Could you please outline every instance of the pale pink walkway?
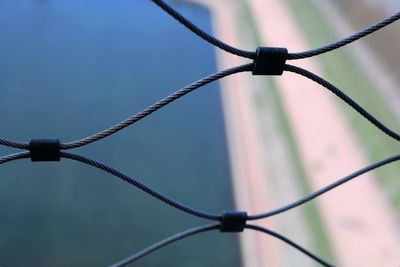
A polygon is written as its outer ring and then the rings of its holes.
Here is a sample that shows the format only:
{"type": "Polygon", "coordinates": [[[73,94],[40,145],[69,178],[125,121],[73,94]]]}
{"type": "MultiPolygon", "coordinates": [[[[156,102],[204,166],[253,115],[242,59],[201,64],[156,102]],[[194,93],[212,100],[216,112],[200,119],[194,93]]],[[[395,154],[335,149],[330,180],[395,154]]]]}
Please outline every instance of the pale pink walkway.
{"type": "MultiPolygon", "coordinates": [[[[321,87],[293,74],[286,74],[276,80],[308,175],[313,188],[318,189],[341,177],[367,165],[367,161],[362,153],[360,145],[354,135],[335,99],[321,87]]],[[[400,266],[400,248],[392,214],[377,183],[373,179],[373,175],[365,175],[360,179],[356,180],[321,198],[316,201],[321,210],[339,266],[364,266],[379,267],[400,266]]],[[[263,152],[255,119],[250,89],[243,75],[234,75],[222,81],[223,96],[233,174],[234,189],[238,207],[251,213],[270,209],[268,195],[266,167],[261,159],[263,152]]],[[[291,51],[302,51],[307,49],[306,43],[298,27],[284,2],[280,0],[247,0],[254,15],[258,29],[261,33],[264,44],[272,46],[286,46],[291,51]]],[[[261,234],[244,233],[242,237],[242,247],[245,266],[250,267],[273,266],[282,266],[283,255],[276,245],[276,241],[261,234]]],[[[235,22],[234,6],[237,1],[231,0],[192,0],[209,6],[212,13],[215,33],[218,37],[231,44],[240,44],[235,22]]],[[[224,52],[218,52],[219,64],[220,69],[240,64],[241,60],[224,52]]],[[[300,65],[320,73],[319,68],[313,60],[308,60],[300,65]]],[[[273,220],[264,220],[268,227],[273,227],[273,220]]]]}
{"type": "MultiPolygon", "coordinates": [[[[285,75],[276,79],[301,155],[313,188],[318,189],[368,164],[360,146],[335,99],[321,87],[303,78],[290,74],[285,75]]],[[[357,266],[370,267],[400,266],[400,244],[395,227],[395,220],[379,186],[374,180],[374,175],[368,174],[318,199],[317,203],[320,207],[339,266],[357,266]]],[[[306,43],[298,26],[284,2],[280,0],[248,0],[252,10],[264,44],[270,46],[283,46],[288,47],[290,51],[303,51],[308,49],[306,43]]],[[[322,73],[314,60],[307,60],[300,65],[318,73],[322,73]]],[[[301,62],[293,61],[294,65],[301,62]]]]}

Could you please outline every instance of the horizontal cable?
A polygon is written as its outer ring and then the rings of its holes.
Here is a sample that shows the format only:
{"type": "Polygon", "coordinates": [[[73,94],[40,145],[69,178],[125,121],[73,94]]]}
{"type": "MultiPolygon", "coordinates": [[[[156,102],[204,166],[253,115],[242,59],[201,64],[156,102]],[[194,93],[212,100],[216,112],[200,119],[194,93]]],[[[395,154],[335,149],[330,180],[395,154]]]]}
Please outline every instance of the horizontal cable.
{"type": "Polygon", "coordinates": [[[301,59],[316,56],[321,54],[326,53],[344,46],[362,38],[400,19],[400,12],[398,12],[393,15],[386,18],[370,26],[343,39],[333,43],[326,45],[322,47],[307,51],[303,52],[295,53],[290,53],[288,59],[301,59]]]}
{"type": "Polygon", "coordinates": [[[304,204],[320,196],[345,183],[350,181],[355,178],[361,175],[371,171],[375,169],[393,162],[400,161],[400,154],[398,154],[385,159],[370,165],[355,172],[327,186],[296,201],[292,203],[275,210],[269,212],[258,214],[259,215],[248,216],[248,220],[256,220],[273,216],[284,212],[304,204]]]}
{"type": "Polygon", "coordinates": [[[20,153],[11,154],[6,156],[0,157],[0,164],[5,164],[5,163],[21,159],[29,158],[30,156],[30,152],[18,152],[20,153]]]}
{"type": "Polygon", "coordinates": [[[15,148],[22,149],[29,149],[29,144],[21,142],[17,142],[2,138],[0,138],[0,145],[2,145],[15,148]]]}
{"type": "Polygon", "coordinates": [[[197,234],[209,231],[216,230],[220,229],[220,223],[215,223],[190,229],[174,235],[154,244],[116,263],[111,265],[110,267],[120,267],[125,266],[132,263],[148,254],[160,249],[165,246],[187,237],[197,234]]]}
{"type": "Polygon", "coordinates": [[[255,225],[250,224],[246,224],[245,228],[265,233],[279,239],[284,242],[295,248],[316,261],[322,265],[328,267],[333,267],[334,265],[328,263],[319,257],[308,251],[304,248],[294,242],[283,236],[282,235],[268,229],[255,225]]]}
{"type": "Polygon", "coordinates": [[[177,11],[170,6],[162,0],[151,0],[158,6],[188,29],[201,38],[211,44],[227,52],[238,56],[247,58],[254,59],[256,55],[255,52],[246,51],[231,46],[221,41],[207,33],[202,30],[187,19],[177,11]]]}
{"type": "Polygon", "coordinates": [[[163,194],[156,191],[152,189],[148,186],[129,176],[109,166],[97,161],[75,154],[63,152],[60,152],[60,156],[66,158],[84,163],[91,166],[109,173],[136,187],[157,199],[175,208],[192,215],[202,218],[212,220],[220,220],[221,216],[197,210],[180,203],[163,194]]]}
{"type": "Polygon", "coordinates": [[[357,103],[351,98],[338,88],[326,80],[319,76],[309,71],[299,67],[287,64],[285,70],[301,75],[321,85],[326,88],[337,96],[350,106],[366,119],[379,129],[384,133],[397,141],[400,141],[400,135],[387,127],[381,122],[357,103]]]}
{"type": "Polygon", "coordinates": [[[204,78],[185,87],[162,99],[157,102],[125,120],[105,130],[88,137],[75,141],[63,144],[61,146],[62,149],[70,149],[80,147],[96,141],[100,140],[113,134],[129,126],[146,117],[159,109],[189,93],[205,85],[222,78],[233,74],[242,72],[251,71],[253,68],[253,62],[248,64],[242,65],[218,72],[204,78]]]}

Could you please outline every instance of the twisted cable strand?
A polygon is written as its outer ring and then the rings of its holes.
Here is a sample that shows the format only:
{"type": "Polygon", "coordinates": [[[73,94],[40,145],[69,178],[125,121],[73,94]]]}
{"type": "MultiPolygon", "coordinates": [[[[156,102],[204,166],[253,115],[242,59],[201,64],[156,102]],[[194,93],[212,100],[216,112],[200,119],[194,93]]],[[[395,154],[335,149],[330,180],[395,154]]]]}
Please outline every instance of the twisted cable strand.
{"type": "Polygon", "coordinates": [[[380,167],[400,160],[400,154],[398,154],[377,162],[359,170],[325,187],[302,198],[289,204],[275,210],[260,214],[251,216],[248,217],[248,220],[256,220],[273,216],[287,211],[297,207],[306,203],[338,187],[343,184],[348,182],[361,175],[371,171],[380,167]]]}
{"type": "MultiPolygon", "coordinates": [[[[122,267],[134,262],[139,259],[147,255],[160,249],[165,246],[187,237],[200,233],[208,231],[216,230],[220,229],[220,224],[218,223],[202,226],[193,228],[183,232],[174,235],[149,246],[146,248],[110,266],[111,267],[122,267]]],[[[310,252],[301,246],[282,235],[271,230],[255,225],[250,224],[246,224],[245,228],[265,233],[274,237],[288,244],[314,260],[324,266],[329,267],[334,267],[330,264],[324,260],[310,252]]]]}
{"type": "Polygon", "coordinates": [[[154,3],[176,20],[192,32],[204,40],[213,45],[227,52],[238,56],[247,58],[254,59],[256,55],[255,52],[246,51],[231,46],[221,41],[207,33],[202,30],[187,19],[177,11],[170,6],[162,0],[152,0],[153,4],[154,3]]]}
{"type": "Polygon", "coordinates": [[[387,127],[380,121],[362,107],[351,98],[338,88],[326,80],[319,76],[309,71],[299,67],[287,64],[286,65],[285,70],[301,75],[321,85],[326,88],[341,99],[371,123],[380,130],[387,135],[397,141],[400,141],[400,135],[387,127]]]}
{"type": "MultiPolygon", "coordinates": [[[[345,38],[318,48],[307,51],[295,53],[288,53],[288,59],[301,59],[315,56],[335,50],[360,39],[389,25],[400,19],[400,12],[396,13],[349,36],[345,38]]],[[[215,46],[225,51],[238,56],[251,59],[255,59],[256,53],[239,49],[231,46],[223,42],[203,31],[162,0],[151,0],[157,5],[176,20],[202,39],[215,46]]]]}
{"type": "Polygon", "coordinates": [[[109,166],[97,161],[75,154],[64,152],[60,152],[60,156],[66,158],[84,163],[91,166],[109,173],[136,187],[157,199],[177,209],[192,215],[202,218],[212,220],[218,220],[222,217],[219,215],[213,214],[194,209],[178,202],[161,193],[156,191],[152,189],[148,186],[141,182],[109,166]]]}
{"type": "Polygon", "coordinates": [[[111,135],[127,127],[148,116],[159,109],[189,93],[205,85],[222,78],[233,74],[242,72],[251,71],[253,67],[253,62],[248,64],[242,65],[218,72],[206,77],[187,86],[162,99],[150,106],[146,108],[138,113],[115,125],[105,130],[88,137],[75,141],[67,143],[61,145],[62,149],[70,149],[79,147],[95,142],[111,135]]]}
{"type": "Polygon", "coordinates": [[[0,164],[5,164],[5,163],[21,159],[29,158],[30,156],[30,152],[18,152],[20,153],[16,153],[1,157],[0,158],[0,164]]]}
{"type": "Polygon", "coordinates": [[[255,225],[250,224],[246,224],[245,228],[265,233],[274,237],[288,244],[294,248],[295,248],[304,254],[308,256],[317,262],[324,266],[329,267],[333,267],[335,266],[329,263],[328,263],[324,260],[310,252],[296,243],[292,241],[284,236],[278,233],[268,229],[255,225]]]}
{"type": "Polygon", "coordinates": [[[351,43],[364,37],[400,19],[400,12],[398,12],[393,15],[386,18],[376,23],[371,25],[364,29],[336,42],[326,45],[322,47],[307,51],[303,52],[295,53],[290,53],[288,59],[300,59],[307,58],[315,56],[332,51],[351,43]]]}
{"type": "Polygon", "coordinates": [[[220,226],[219,222],[218,223],[210,224],[203,226],[193,228],[179,233],[169,237],[154,244],[128,257],[118,262],[111,265],[110,267],[122,267],[134,262],[139,259],[147,255],[160,249],[165,246],[173,243],[187,237],[201,233],[214,230],[218,230],[220,226]]]}
{"type": "Polygon", "coordinates": [[[4,138],[0,138],[0,145],[2,145],[15,148],[22,149],[29,149],[29,144],[21,142],[18,142],[10,140],[4,138]]]}

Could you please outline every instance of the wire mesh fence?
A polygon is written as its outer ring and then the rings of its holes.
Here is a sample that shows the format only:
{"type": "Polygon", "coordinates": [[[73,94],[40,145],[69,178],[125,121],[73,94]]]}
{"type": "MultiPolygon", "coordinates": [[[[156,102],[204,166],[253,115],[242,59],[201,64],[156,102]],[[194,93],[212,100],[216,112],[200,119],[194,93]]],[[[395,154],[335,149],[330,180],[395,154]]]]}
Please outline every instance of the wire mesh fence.
{"type": "Polygon", "coordinates": [[[281,240],[325,267],[333,265],[282,235],[271,230],[250,223],[250,222],[274,216],[300,206],[368,172],[380,167],[400,160],[400,154],[379,161],[344,177],[329,185],[302,198],[277,209],[258,214],[248,214],[244,211],[226,211],[216,214],[196,209],[171,198],[164,194],[153,189],[142,182],[105,164],[78,154],[67,152],[72,149],[82,147],[103,139],[145,118],[154,112],[197,89],[205,85],[234,74],[244,72],[250,72],[254,75],[281,75],[286,71],[300,75],[313,81],[324,87],[342,100],[382,132],[396,141],[400,141],[400,135],[388,127],[337,87],[321,77],[305,69],[287,63],[288,60],[296,60],[309,58],[338,49],[362,38],[400,19],[400,12],[395,14],[352,35],[336,42],[308,51],[292,53],[285,48],[267,47],[259,47],[255,52],[242,50],[227,44],[202,30],[195,25],[162,0],[150,0],[199,37],[222,50],[240,57],[246,58],[253,61],[252,62],[214,73],[178,90],[132,116],[109,128],[78,140],[67,142],[61,142],[57,139],[34,139],[29,142],[21,142],[0,138],[0,145],[18,149],[24,151],[0,157],[0,164],[22,159],[31,159],[32,162],[59,161],[63,158],[77,161],[101,170],[121,179],[166,204],[191,215],[214,222],[212,223],[190,229],[167,238],[148,247],[112,265],[113,266],[125,266],[163,247],[181,239],[194,235],[210,231],[230,232],[234,233],[250,230],[261,232],[281,240]]]}

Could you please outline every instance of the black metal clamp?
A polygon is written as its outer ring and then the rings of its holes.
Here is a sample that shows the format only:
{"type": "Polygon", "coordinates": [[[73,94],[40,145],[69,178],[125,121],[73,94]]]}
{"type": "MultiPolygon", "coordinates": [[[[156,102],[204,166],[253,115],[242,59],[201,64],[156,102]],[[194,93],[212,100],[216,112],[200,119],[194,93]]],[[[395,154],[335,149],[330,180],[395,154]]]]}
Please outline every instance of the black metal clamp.
{"type": "Polygon", "coordinates": [[[43,162],[56,161],[60,161],[60,153],[61,149],[60,142],[58,139],[32,139],[29,144],[30,155],[32,163],[33,162],[43,162]]]}
{"type": "Polygon", "coordinates": [[[244,230],[248,216],[246,212],[238,211],[224,211],[222,215],[220,220],[221,222],[220,231],[223,232],[241,232],[244,230]]]}
{"type": "Polygon", "coordinates": [[[282,75],[288,55],[288,51],[286,48],[270,47],[258,47],[256,51],[256,57],[254,60],[254,67],[252,73],[254,75],[282,75]]]}

